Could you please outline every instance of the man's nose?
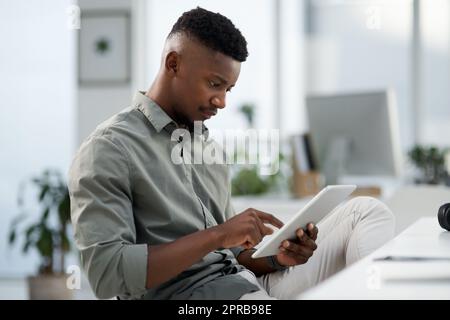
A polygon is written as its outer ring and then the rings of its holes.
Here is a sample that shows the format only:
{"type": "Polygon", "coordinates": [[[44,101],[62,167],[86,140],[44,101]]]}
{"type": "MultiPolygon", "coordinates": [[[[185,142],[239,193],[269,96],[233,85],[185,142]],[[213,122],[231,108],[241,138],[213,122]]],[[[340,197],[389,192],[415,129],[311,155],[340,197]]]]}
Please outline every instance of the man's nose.
{"type": "Polygon", "coordinates": [[[221,108],[221,109],[225,107],[226,105],[226,96],[224,95],[222,96],[217,96],[213,97],[212,101],[211,101],[213,105],[217,107],[217,108],[221,108]]]}

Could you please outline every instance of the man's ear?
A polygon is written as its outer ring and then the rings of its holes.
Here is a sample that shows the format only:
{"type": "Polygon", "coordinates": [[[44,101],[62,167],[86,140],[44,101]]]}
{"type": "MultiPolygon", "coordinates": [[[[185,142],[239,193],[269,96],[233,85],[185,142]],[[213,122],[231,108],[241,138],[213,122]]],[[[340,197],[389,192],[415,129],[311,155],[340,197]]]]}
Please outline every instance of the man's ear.
{"type": "Polygon", "coordinates": [[[179,69],[179,55],[177,52],[173,51],[169,53],[168,53],[165,60],[165,69],[169,74],[173,76],[176,75],[179,69]]]}

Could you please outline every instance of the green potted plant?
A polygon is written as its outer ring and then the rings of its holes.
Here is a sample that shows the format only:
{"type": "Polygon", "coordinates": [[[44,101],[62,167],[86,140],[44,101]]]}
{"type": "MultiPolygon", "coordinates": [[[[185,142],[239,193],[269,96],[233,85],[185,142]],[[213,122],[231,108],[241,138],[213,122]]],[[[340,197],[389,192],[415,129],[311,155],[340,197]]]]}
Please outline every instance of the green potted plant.
{"type": "Polygon", "coordinates": [[[41,175],[32,179],[33,186],[37,187],[37,198],[40,209],[40,215],[35,220],[24,224],[28,216],[24,201],[25,193],[25,187],[19,190],[18,204],[20,209],[20,214],[12,221],[9,236],[9,244],[13,245],[21,235],[23,239],[22,252],[26,253],[34,248],[39,254],[41,259],[37,275],[28,277],[30,299],[72,299],[72,291],[66,287],[67,276],[65,272],[65,257],[70,248],[70,243],[68,238],[67,229],[70,222],[70,200],[67,186],[58,170],[45,170],[41,175]]]}
{"type": "Polygon", "coordinates": [[[445,168],[445,158],[446,150],[440,150],[438,147],[432,146],[415,145],[408,153],[409,159],[420,172],[420,177],[416,179],[416,183],[435,184],[439,184],[444,182],[448,174],[445,168]]]}
{"type": "Polygon", "coordinates": [[[234,178],[233,176],[231,185],[232,187],[232,196],[247,195],[255,195],[262,194],[268,191],[270,187],[270,183],[261,177],[258,173],[258,167],[248,167],[244,168],[241,168],[234,178]]]}
{"type": "Polygon", "coordinates": [[[245,103],[247,104],[244,104],[238,109],[245,118],[249,127],[251,128],[255,127],[254,126],[255,106],[254,105],[250,103],[245,103]]]}
{"type": "MultiPolygon", "coordinates": [[[[233,196],[255,195],[259,195],[276,190],[283,177],[282,173],[279,171],[272,175],[265,176],[260,174],[261,168],[259,164],[237,164],[232,168],[231,191],[233,196]]],[[[255,125],[254,121],[255,119],[255,112],[256,108],[253,103],[246,103],[239,107],[239,111],[246,121],[248,129],[253,129],[255,125]]],[[[238,158],[248,159],[250,156],[246,150],[237,150],[233,157],[235,163],[238,163],[238,158]]],[[[278,160],[280,164],[283,162],[284,157],[281,151],[278,156],[278,160]]],[[[256,158],[258,158],[259,154],[256,154],[256,158]]]]}

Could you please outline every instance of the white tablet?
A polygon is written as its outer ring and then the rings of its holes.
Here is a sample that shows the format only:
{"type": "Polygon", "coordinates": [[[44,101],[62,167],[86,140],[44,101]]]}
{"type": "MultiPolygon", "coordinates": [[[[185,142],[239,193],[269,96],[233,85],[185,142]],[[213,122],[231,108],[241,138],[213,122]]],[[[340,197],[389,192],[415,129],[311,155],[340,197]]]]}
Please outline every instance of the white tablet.
{"type": "Polygon", "coordinates": [[[300,228],[306,228],[307,224],[310,223],[317,224],[326,216],[338,205],[344,200],[356,189],[356,185],[330,185],[323,189],[312,199],[281,228],[273,234],[269,240],[262,244],[260,248],[252,254],[253,258],[275,255],[279,253],[279,247],[284,240],[289,239],[293,239],[296,237],[295,232],[300,228]]]}

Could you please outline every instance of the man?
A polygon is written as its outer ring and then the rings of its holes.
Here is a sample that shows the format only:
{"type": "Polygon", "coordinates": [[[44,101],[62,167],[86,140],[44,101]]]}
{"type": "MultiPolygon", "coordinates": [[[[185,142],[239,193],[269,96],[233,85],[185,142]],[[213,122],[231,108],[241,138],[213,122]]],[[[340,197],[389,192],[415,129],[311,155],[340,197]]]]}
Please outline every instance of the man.
{"type": "MultiPolygon", "coordinates": [[[[226,95],[237,82],[241,64],[247,57],[246,40],[227,17],[198,8],[183,14],[175,24],[166,41],[159,73],[148,91],[137,93],[132,105],[99,126],[81,146],[74,160],[69,173],[72,218],[77,246],[92,289],[99,298],[144,299],[292,299],[308,288],[376,249],[393,235],[393,218],[388,209],[375,199],[357,198],[338,208],[321,226],[321,234],[318,238],[318,228],[311,224],[305,230],[297,230],[297,239],[282,241],[278,255],[269,258],[251,259],[253,247],[273,230],[266,225],[281,227],[282,223],[272,215],[255,209],[248,209],[239,214],[234,214],[230,201],[230,189],[227,167],[222,164],[204,164],[174,163],[172,155],[179,142],[171,136],[182,127],[194,132],[194,122],[207,120],[226,106],[226,95]]],[[[208,144],[207,129],[203,126],[200,133],[203,144],[208,144]]]]}

